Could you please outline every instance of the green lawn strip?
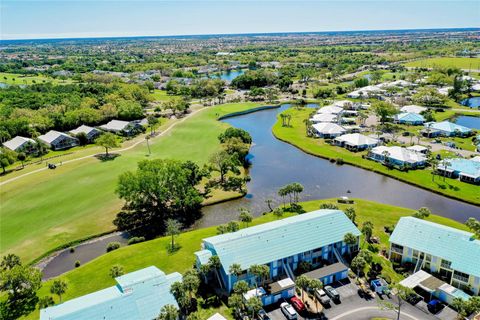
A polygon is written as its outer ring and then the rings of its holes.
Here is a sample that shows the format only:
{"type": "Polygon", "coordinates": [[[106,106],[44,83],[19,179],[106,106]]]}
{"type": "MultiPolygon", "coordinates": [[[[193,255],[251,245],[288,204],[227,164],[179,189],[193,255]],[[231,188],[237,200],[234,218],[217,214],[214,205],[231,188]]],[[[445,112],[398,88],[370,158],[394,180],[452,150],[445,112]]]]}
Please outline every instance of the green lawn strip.
{"type": "Polygon", "coordinates": [[[455,57],[441,57],[439,58],[432,58],[422,59],[406,63],[405,66],[410,67],[436,68],[452,68],[471,69],[480,70],[480,58],[455,57]]]}
{"type": "Polygon", "coordinates": [[[62,80],[60,79],[52,78],[42,75],[38,75],[38,76],[18,74],[0,72],[0,83],[4,83],[10,85],[24,85],[48,83],[59,84],[67,84],[74,82],[70,79],[62,80]]]}
{"type": "Polygon", "coordinates": [[[477,186],[447,178],[444,182],[441,177],[435,177],[435,181],[432,181],[431,170],[427,169],[423,170],[412,170],[405,172],[390,169],[377,162],[361,158],[366,152],[353,153],[343,148],[329,145],[325,143],[323,139],[316,139],[306,136],[304,120],[308,118],[312,110],[291,108],[284,112],[292,115],[291,123],[291,127],[282,127],[280,119],[276,122],[273,128],[274,135],[281,140],[291,144],[310,154],[330,159],[335,159],[340,158],[346,163],[389,176],[399,180],[413,184],[423,188],[464,201],[476,204],[480,204],[480,194],[477,186]]]}
{"type": "Polygon", "coordinates": [[[163,136],[149,141],[152,153],[149,157],[145,142],[123,153],[113,161],[102,162],[93,157],[58,167],[54,170],[45,170],[22,178],[2,186],[0,193],[0,218],[2,222],[0,226],[0,255],[10,252],[18,254],[26,263],[65,243],[113,229],[112,221],[122,204],[114,192],[118,177],[122,173],[136,168],[138,161],[146,159],[165,158],[194,161],[200,165],[206,163],[210,155],[221,147],[216,137],[229,125],[215,120],[218,116],[259,106],[252,103],[240,103],[217,106],[206,109],[177,125],[163,136]]]}
{"type": "MultiPolygon", "coordinates": [[[[114,285],[115,281],[109,276],[109,269],[116,264],[123,266],[125,272],[131,272],[152,265],[156,266],[168,274],[176,271],[182,273],[193,266],[195,259],[193,253],[200,249],[202,239],[216,234],[216,226],[181,233],[175,240],[181,246],[180,250],[172,254],[168,253],[167,248],[171,240],[170,237],[162,237],[149,241],[121,248],[101,256],[67,273],[58,277],[68,282],[68,290],[63,299],[65,301],[80,296],[114,285]]],[[[355,204],[337,204],[341,210],[350,207],[354,207],[357,215],[356,221],[359,226],[366,221],[373,221],[374,229],[373,235],[379,237],[382,247],[388,248],[388,235],[383,230],[384,225],[394,225],[400,217],[413,215],[414,210],[354,198],[355,204]]],[[[460,223],[450,219],[435,215],[431,215],[427,220],[464,230],[467,228],[460,223]]],[[[334,203],[336,199],[326,199],[300,203],[307,212],[317,210],[322,203],[334,203]]],[[[249,226],[257,225],[279,219],[272,214],[267,214],[254,219],[249,226]]],[[[45,283],[38,293],[40,297],[50,294],[49,289],[53,279],[45,283]]],[[[379,256],[375,256],[375,260],[381,262],[385,269],[391,268],[390,262],[379,256]]],[[[393,270],[385,270],[390,274],[392,279],[397,280],[402,278],[398,275],[394,274],[393,270]]],[[[284,217],[295,215],[294,213],[285,213],[284,217]]],[[[37,310],[29,319],[34,319],[38,312],[37,310]]]]}
{"type": "Polygon", "coordinates": [[[156,89],[151,95],[154,100],[154,101],[163,102],[169,101],[180,97],[178,96],[172,95],[168,95],[166,91],[164,90],[158,90],[156,89]]]}

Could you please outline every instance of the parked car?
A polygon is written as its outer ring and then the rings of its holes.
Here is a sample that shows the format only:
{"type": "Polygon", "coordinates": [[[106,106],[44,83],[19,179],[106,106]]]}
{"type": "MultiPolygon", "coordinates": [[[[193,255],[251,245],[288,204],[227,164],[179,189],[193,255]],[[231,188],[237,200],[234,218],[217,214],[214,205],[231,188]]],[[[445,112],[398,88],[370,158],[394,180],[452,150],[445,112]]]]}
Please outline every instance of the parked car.
{"type": "Polygon", "coordinates": [[[330,304],[330,299],[327,295],[323,289],[319,289],[315,290],[315,296],[317,299],[322,305],[326,305],[330,304]]]}
{"type": "Polygon", "coordinates": [[[424,299],[419,295],[415,293],[412,293],[406,297],[406,301],[413,305],[415,305],[422,300],[424,299]]]}
{"type": "Polygon", "coordinates": [[[258,318],[261,320],[269,320],[271,319],[268,315],[265,310],[261,309],[260,310],[258,313],[258,318]]]}
{"type": "Polygon", "coordinates": [[[436,299],[434,299],[430,301],[427,306],[428,310],[434,314],[438,313],[443,307],[442,303],[438,300],[436,299]]]}
{"type": "Polygon", "coordinates": [[[290,300],[290,301],[292,305],[295,309],[296,311],[300,313],[304,311],[306,308],[304,303],[297,297],[292,297],[290,300]]]}
{"type": "Polygon", "coordinates": [[[329,286],[325,286],[324,289],[325,293],[333,300],[335,301],[339,301],[340,300],[340,296],[339,294],[333,287],[329,286]]]}
{"type": "Polygon", "coordinates": [[[288,303],[287,302],[283,302],[280,306],[281,309],[286,318],[290,320],[296,320],[297,318],[297,314],[293,307],[288,303]]]}

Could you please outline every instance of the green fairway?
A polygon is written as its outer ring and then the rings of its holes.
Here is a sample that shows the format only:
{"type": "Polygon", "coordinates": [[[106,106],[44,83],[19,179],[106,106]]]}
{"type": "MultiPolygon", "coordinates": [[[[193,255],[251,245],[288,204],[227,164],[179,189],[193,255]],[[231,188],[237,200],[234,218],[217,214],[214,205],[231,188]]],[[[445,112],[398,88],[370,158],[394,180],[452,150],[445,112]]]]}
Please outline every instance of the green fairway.
{"type": "Polygon", "coordinates": [[[170,95],[168,95],[166,91],[162,90],[154,90],[154,91],[151,95],[155,101],[164,102],[172,100],[176,98],[178,98],[178,96],[170,95]]]}
{"type": "Polygon", "coordinates": [[[467,69],[480,70],[480,58],[473,58],[443,57],[438,58],[431,58],[423,59],[406,63],[405,66],[410,67],[436,68],[454,68],[467,69]]]}
{"type": "Polygon", "coordinates": [[[332,159],[341,158],[346,163],[361,167],[376,172],[384,174],[409,183],[464,201],[468,201],[476,204],[480,204],[480,194],[477,186],[448,178],[444,182],[442,178],[437,176],[433,182],[432,179],[431,170],[427,169],[421,170],[411,170],[407,172],[389,169],[385,166],[377,162],[361,158],[367,152],[350,152],[344,148],[333,146],[326,144],[323,139],[316,139],[306,136],[304,120],[308,118],[311,111],[307,109],[299,110],[292,108],[284,111],[292,116],[291,123],[291,127],[282,127],[279,117],[273,128],[273,132],[275,136],[283,141],[288,142],[306,152],[322,157],[332,159]]]}
{"type": "Polygon", "coordinates": [[[40,84],[44,83],[63,84],[72,83],[73,81],[69,79],[63,80],[52,78],[42,75],[35,76],[9,73],[4,73],[0,72],[0,83],[4,83],[10,85],[21,85],[40,84]]]}
{"type": "Polygon", "coordinates": [[[48,251],[68,242],[114,229],[112,221],[122,204],[114,192],[118,176],[125,171],[135,169],[138,161],[145,159],[162,158],[171,158],[183,160],[191,160],[201,165],[207,161],[209,156],[220,147],[217,137],[228,125],[216,120],[218,116],[259,106],[252,103],[222,105],[205,109],[178,124],[164,135],[150,140],[152,155],[148,156],[147,147],[145,141],[122,154],[114,160],[104,162],[92,157],[60,166],[55,170],[46,170],[26,176],[2,186],[0,192],[0,218],[2,222],[0,226],[0,255],[10,252],[16,253],[26,262],[33,260],[48,251]]]}
{"type": "MultiPolygon", "coordinates": [[[[125,273],[149,266],[154,265],[167,273],[177,271],[182,273],[194,265],[194,252],[199,250],[202,239],[216,234],[216,227],[211,227],[182,233],[176,240],[182,246],[180,250],[172,254],[167,253],[170,237],[164,237],[131,246],[124,247],[104,255],[82,266],[59,277],[68,282],[68,290],[64,297],[64,301],[113,285],[114,281],[109,275],[109,270],[114,263],[124,266],[125,273]]],[[[351,205],[339,204],[339,208],[354,207],[357,215],[356,221],[359,225],[368,220],[374,223],[374,235],[380,238],[380,246],[387,247],[388,243],[388,236],[382,228],[386,225],[393,225],[402,216],[411,215],[414,211],[410,209],[402,208],[359,199],[355,199],[355,204],[351,205]]],[[[427,220],[457,228],[466,230],[465,226],[455,221],[432,214],[427,220]]],[[[308,212],[318,209],[320,204],[335,201],[336,200],[319,200],[302,203],[304,210],[308,212]]],[[[279,219],[272,214],[267,214],[253,220],[251,226],[279,219]]],[[[41,297],[48,294],[52,279],[44,284],[38,295],[41,297]]],[[[382,265],[389,266],[390,262],[379,256],[374,257],[380,261],[382,265]]],[[[31,315],[31,319],[36,318],[38,311],[31,315]]],[[[391,279],[397,280],[401,276],[397,275],[391,279]]],[[[292,213],[283,215],[286,217],[292,213]]]]}

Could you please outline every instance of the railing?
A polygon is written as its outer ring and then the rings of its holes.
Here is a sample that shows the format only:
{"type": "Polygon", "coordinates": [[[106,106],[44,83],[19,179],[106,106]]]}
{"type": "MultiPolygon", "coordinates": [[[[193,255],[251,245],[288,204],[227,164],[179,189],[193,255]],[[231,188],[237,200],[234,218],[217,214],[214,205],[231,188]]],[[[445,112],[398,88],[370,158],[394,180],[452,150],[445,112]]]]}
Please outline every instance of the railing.
{"type": "Polygon", "coordinates": [[[468,277],[460,276],[462,275],[457,275],[454,273],[453,275],[453,279],[458,280],[463,282],[468,283],[468,279],[469,281],[468,277]]]}
{"type": "Polygon", "coordinates": [[[284,261],[283,260],[283,264],[282,262],[285,271],[288,276],[293,280],[295,280],[295,277],[293,271],[291,269],[289,264],[284,261]]]}
{"type": "Polygon", "coordinates": [[[343,263],[344,265],[349,266],[347,263],[339,253],[337,249],[334,246],[333,250],[334,254],[339,262],[343,263]]]}
{"type": "Polygon", "coordinates": [[[418,272],[421,268],[424,260],[423,258],[418,260],[414,270],[414,273],[418,272]]]}
{"type": "Polygon", "coordinates": [[[451,265],[450,261],[449,263],[446,263],[442,261],[441,263],[441,267],[447,269],[451,269],[451,265]]]}

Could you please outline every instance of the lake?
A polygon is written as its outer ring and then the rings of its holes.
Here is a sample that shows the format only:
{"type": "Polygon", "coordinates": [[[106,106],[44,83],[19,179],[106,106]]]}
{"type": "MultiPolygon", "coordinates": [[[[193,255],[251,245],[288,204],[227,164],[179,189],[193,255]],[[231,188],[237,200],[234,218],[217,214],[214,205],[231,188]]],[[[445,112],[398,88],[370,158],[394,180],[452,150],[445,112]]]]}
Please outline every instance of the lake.
{"type": "Polygon", "coordinates": [[[218,76],[214,76],[214,78],[219,78],[225,81],[230,82],[237,77],[245,73],[245,71],[243,70],[232,70],[224,72],[218,76]]]}
{"type": "Polygon", "coordinates": [[[460,116],[456,118],[455,123],[472,129],[480,130],[480,117],[468,116],[460,116]]]}
{"type": "Polygon", "coordinates": [[[480,106],[480,97],[470,97],[472,98],[465,99],[461,101],[461,104],[465,106],[467,106],[471,108],[479,108],[480,106]]]}

